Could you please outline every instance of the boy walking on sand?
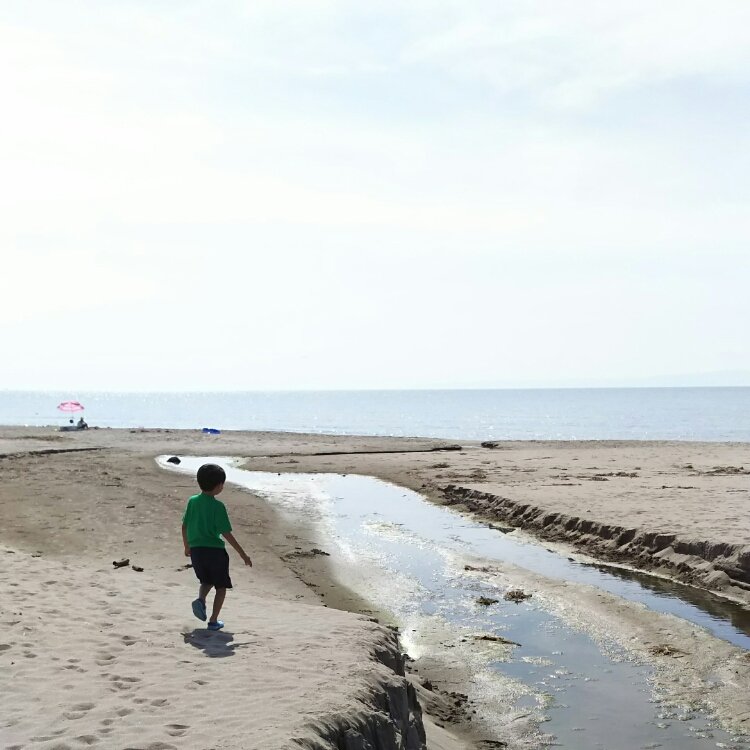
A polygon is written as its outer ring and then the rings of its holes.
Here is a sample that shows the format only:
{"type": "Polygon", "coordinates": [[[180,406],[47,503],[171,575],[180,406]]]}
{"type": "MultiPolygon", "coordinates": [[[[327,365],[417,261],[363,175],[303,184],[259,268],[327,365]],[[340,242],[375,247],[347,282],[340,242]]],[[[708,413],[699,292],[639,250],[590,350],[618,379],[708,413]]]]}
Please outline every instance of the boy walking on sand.
{"type": "Polygon", "coordinates": [[[223,490],[226,477],[225,471],[217,464],[204,464],[197,471],[197,481],[202,493],[189,498],[182,520],[182,533],[185,555],[190,557],[196,575],[200,582],[198,597],[192,603],[192,610],[196,617],[204,622],[207,618],[206,598],[211,588],[215,588],[212,613],[207,625],[208,630],[216,631],[224,627],[224,623],[218,619],[226,594],[226,590],[232,587],[229,571],[229,559],[222,536],[238,553],[246,565],[252,566],[252,562],[232,534],[232,529],[225,505],[215,497],[223,490]]]}

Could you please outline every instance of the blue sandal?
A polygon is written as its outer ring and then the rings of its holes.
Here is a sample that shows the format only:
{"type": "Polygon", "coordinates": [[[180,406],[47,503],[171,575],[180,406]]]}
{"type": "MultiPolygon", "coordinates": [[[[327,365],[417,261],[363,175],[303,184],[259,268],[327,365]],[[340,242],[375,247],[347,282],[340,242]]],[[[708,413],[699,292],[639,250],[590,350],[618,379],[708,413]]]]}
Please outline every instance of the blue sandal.
{"type": "Polygon", "coordinates": [[[195,617],[205,622],[207,618],[205,601],[198,598],[192,602],[192,610],[195,617]]]}
{"type": "Polygon", "coordinates": [[[218,621],[214,622],[209,622],[207,626],[207,629],[211,631],[217,631],[223,628],[224,626],[224,622],[222,621],[218,621]]]}

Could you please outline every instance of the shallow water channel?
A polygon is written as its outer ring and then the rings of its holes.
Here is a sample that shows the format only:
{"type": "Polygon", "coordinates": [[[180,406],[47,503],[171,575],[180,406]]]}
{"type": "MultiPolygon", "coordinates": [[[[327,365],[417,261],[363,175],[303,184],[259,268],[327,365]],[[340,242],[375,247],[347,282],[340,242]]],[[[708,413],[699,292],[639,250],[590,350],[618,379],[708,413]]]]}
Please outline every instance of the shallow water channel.
{"type": "Polygon", "coordinates": [[[646,575],[580,563],[527,540],[474,521],[453,510],[433,505],[416,493],[366,476],[323,474],[280,474],[244,471],[234,467],[231,459],[184,457],[178,468],[159,458],[160,466],[192,473],[208,459],[226,467],[228,480],[261,496],[285,514],[316,525],[340,582],[391,615],[401,628],[403,645],[411,656],[456,665],[470,674],[468,694],[477,710],[476,719],[489,737],[508,738],[511,724],[528,726],[527,747],[553,746],[579,750],[629,750],[651,748],[694,750],[720,747],[750,750],[750,739],[729,736],[702,713],[664,705],[654,698],[650,683],[651,667],[633,661],[618,647],[593,637],[547,610],[538,596],[517,604],[502,600],[503,589],[463,569],[467,559],[474,565],[508,563],[552,578],[590,584],[660,612],[668,612],[708,628],[718,637],[750,649],[750,617],[744,608],[706,593],[646,575]],[[498,635],[521,645],[512,647],[474,639],[477,634],[498,635]],[[501,600],[488,608],[475,603],[479,595],[501,600]]]}

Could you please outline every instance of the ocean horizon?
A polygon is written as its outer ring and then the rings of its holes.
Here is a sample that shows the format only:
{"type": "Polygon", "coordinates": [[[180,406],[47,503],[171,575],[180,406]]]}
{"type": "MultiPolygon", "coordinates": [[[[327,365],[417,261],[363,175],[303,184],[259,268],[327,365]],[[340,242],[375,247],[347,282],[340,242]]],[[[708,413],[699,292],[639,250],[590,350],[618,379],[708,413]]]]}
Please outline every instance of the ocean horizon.
{"type": "Polygon", "coordinates": [[[601,440],[614,439],[637,440],[750,441],[750,387],[551,388],[517,389],[197,392],[141,392],[0,391],[0,425],[63,426],[70,417],[55,408],[60,401],[74,399],[83,403],[87,422],[91,427],[257,430],[342,434],[416,436],[463,440],[601,440]]]}

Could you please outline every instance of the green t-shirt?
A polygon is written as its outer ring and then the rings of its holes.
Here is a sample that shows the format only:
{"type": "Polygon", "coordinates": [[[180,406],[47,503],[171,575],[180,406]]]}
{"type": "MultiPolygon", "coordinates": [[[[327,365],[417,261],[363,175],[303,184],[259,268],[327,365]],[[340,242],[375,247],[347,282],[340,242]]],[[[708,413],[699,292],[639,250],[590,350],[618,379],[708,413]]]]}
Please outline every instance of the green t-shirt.
{"type": "Polygon", "coordinates": [[[213,496],[201,493],[189,498],[183,517],[182,522],[186,527],[188,544],[189,547],[204,547],[225,548],[224,541],[220,538],[220,534],[225,534],[232,531],[225,505],[213,496]]]}

